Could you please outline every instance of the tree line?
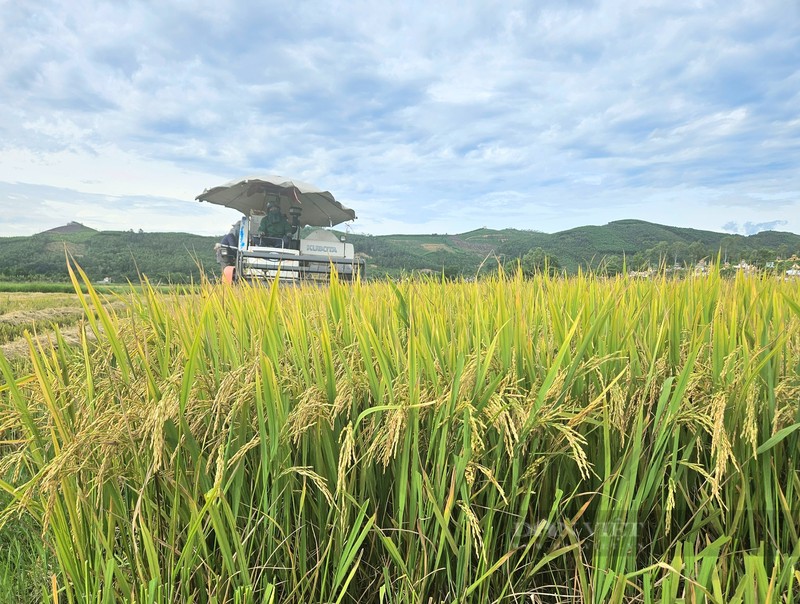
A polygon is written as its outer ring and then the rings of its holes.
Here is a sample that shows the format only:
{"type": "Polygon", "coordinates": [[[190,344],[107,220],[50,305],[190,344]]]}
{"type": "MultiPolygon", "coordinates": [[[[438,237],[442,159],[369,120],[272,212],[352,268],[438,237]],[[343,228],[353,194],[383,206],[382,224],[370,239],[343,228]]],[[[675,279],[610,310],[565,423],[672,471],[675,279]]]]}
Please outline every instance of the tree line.
{"type": "MultiPolygon", "coordinates": [[[[624,270],[644,271],[649,269],[693,266],[702,259],[735,265],[743,261],[755,267],[781,270],[792,266],[800,249],[800,236],[789,233],[762,233],[749,237],[683,229],[634,221],[623,221],[599,227],[582,227],[555,234],[509,229],[501,231],[482,230],[459,235],[381,236],[346,234],[357,254],[367,261],[367,278],[393,277],[413,272],[430,272],[447,278],[468,277],[497,270],[498,265],[513,271],[518,264],[527,275],[543,271],[574,273],[578,270],[614,275],[624,270]]],[[[185,283],[207,277],[214,279],[219,271],[212,248],[218,238],[179,233],[89,231],[70,235],[44,233],[28,237],[0,238],[0,281],[67,281],[66,255],[72,255],[93,281],[138,282],[142,274],[154,282],[185,283]]]]}

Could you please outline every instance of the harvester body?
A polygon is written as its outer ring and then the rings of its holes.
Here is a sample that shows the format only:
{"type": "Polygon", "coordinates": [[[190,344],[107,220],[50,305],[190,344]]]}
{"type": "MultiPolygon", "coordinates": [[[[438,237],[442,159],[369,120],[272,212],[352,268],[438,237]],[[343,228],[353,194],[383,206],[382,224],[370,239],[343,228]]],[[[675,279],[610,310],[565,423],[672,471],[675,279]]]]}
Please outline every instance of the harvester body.
{"type": "Polygon", "coordinates": [[[283,283],[297,283],[305,281],[328,282],[335,273],[341,281],[351,281],[364,274],[365,262],[355,256],[353,245],[331,231],[321,228],[311,231],[301,239],[302,227],[331,227],[337,224],[355,219],[355,213],[334,199],[333,195],[308,184],[278,176],[259,176],[231,182],[205,191],[196,199],[237,210],[243,214],[239,223],[238,244],[233,250],[231,245],[220,250],[222,263],[230,265],[223,268],[223,280],[230,282],[242,279],[250,281],[270,281],[278,279],[283,283]],[[280,236],[275,236],[272,226],[280,224],[280,236]]]}
{"type": "Polygon", "coordinates": [[[364,260],[356,258],[353,244],[340,240],[335,233],[322,229],[313,231],[305,238],[299,238],[299,227],[293,235],[285,237],[270,237],[259,232],[259,225],[264,215],[254,211],[248,216],[243,218],[240,223],[238,247],[235,252],[235,260],[232,280],[243,279],[250,281],[270,281],[277,278],[286,283],[294,283],[306,281],[329,282],[334,271],[340,280],[351,281],[364,273],[364,260]]]}

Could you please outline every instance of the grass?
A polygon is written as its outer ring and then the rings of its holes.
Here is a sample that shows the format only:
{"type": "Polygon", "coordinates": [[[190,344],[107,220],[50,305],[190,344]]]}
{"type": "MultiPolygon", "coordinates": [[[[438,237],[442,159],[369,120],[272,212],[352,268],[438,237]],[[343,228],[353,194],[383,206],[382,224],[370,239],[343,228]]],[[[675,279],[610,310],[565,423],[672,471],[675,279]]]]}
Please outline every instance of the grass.
{"type": "Polygon", "coordinates": [[[64,294],[74,294],[74,286],[68,282],[27,282],[5,281],[0,281],[0,292],[11,293],[46,293],[53,294],[57,293],[64,294]]]}
{"type": "MultiPolygon", "coordinates": [[[[39,533],[38,528],[30,517],[20,519],[12,519],[0,532],[0,601],[18,604],[37,603],[43,601],[43,592],[50,583],[53,570],[51,557],[39,533]]],[[[8,497],[2,496],[0,500],[0,505],[8,504],[8,497]]]]}
{"type": "MultiPolygon", "coordinates": [[[[0,293],[0,345],[5,345],[23,338],[25,332],[44,334],[51,332],[54,327],[65,328],[75,328],[84,316],[84,310],[80,302],[80,298],[73,289],[72,293],[20,292],[12,292],[0,293]]],[[[109,304],[118,305],[124,303],[120,295],[109,298],[109,304]]]]}
{"type": "Polygon", "coordinates": [[[80,308],[74,289],[69,292],[65,293],[25,292],[12,292],[0,293],[0,316],[17,311],[28,311],[62,307],[69,306],[75,308],[80,308]]]}
{"type": "MultiPolygon", "coordinates": [[[[0,293],[19,294],[62,294],[75,295],[75,286],[70,282],[36,281],[29,282],[11,281],[0,281],[0,293]]],[[[92,284],[88,282],[79,286],[80,291],[85,294],[89,293],[90,289],[99,293],[108,294],[118,294],[141,289],[138,284],[117,283],[113,284],[92,284]]],[[[182,285],[160,284],[151,286],[158,291],[169,292],[178,287],[183,291],[190,291],[194,289],[194,285],[182,285]]]]}
{"type": "Polygon", "coordinates": [[[741,276],[728,282],[715,273],[701,278],[650,280],[498,276],[473,283],[422,281],[287,288],[219,288],[206,284],[194,295],[143,288],[132,293],[129,310],[109,308],[89,287],[84,314],[98,344],[85,339],[76,347],[34,344],[26,370],[0,359],[4,385],[0,386],[0,488],[11,501],[0,515],[7,528],[21,512],[44,537],[56,570],[54,583],[29,590],[69,602],[677,602],[798,602],[800,478],[793,455],[800,445],[800,295],[795,284],[741,276]]]}
{"type": "MultiPolygon", "coordinates": [[[[27,350],[28,346],[22,340],[26,331],[46,337],[51,333],[54,327],[71,332],[77,332],[78,325],[82,322],[85,312],[80,300],[90,289],[83,287],[81,296],[76,295],[74,286],[70,293],[31,291],[24,291],[0,293],[0,346],[5,346],[6,356],[21,348],[27,350]]],[[[118,308],[127,304],[127,298],[133,291],[136,296],[141,290],[141,286],[115,286],[91,291],[104,296],[107,306],[118,308]]],[[[176,291],[174,287],[156,286],[153,291],[169,292],[176,291]]],[[[183,287],[180,291],[184,293],[191,293],[194,287],[183,287]]],[[[74,333],[69,339],[75,339],[74,333]]]]}

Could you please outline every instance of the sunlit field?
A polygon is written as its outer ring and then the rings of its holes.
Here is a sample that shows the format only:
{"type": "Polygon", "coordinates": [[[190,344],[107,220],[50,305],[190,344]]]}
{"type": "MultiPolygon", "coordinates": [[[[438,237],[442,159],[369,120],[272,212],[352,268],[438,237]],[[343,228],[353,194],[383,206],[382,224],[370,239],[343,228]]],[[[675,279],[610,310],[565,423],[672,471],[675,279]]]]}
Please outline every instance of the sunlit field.
{"type": "Polygon", "coordinates": [[[714,274],[684,280],[501,275],[476,282],[404,281],[318,287],[223,287],[206,284],[196,293],[135,290],[125,305],[113,305],[92,291],[75,299],[83,315],[75,345],[60,341],[58,333],[28,348],[25,364],[0,356],[0,523],[0,593],[28,596],[30,601],[171,603],[178,602],[384,602],[388,603],[501,602],[700,602],[733,603],[800,602],[800,475],[795,457],[800,447],[800,285],[744,275],[728,281],[714,274]]]}
{"type": "Polygon", "coordinates": [[[70,294],[50,293],[0,293],[0,345],[6,344],[22,337],[25,330],[34,331],[37,326],[48,330],[54,323],[63,327],[76,324],[84,314],[77,297],[74,292],[70,294]]]}

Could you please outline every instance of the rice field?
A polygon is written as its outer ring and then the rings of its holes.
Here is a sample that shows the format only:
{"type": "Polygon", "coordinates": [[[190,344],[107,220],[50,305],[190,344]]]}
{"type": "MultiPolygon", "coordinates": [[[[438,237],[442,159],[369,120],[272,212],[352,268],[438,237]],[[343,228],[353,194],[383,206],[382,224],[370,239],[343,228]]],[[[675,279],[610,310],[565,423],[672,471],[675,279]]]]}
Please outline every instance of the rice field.
{"type": "MultiPolygon", "coordinates": [[[[800,475],[794,455],[800,450],[800,295],[798,283],[742,276],[730,281],[713,274],[684,280],[503,275],[475,282],[403,281],[308,287],[219,287],[208,284],[191,293],[136,289],[125,307],[110,305],[92,290],[78,299],[86,319],[76,345],[67,346],[57,334],[39,345],[32,341],[25,369],[0,357],[0,500],[6,503],[0,522],[12,527],[22,518],[41,533],[47,572],[33,573],[29,590],[40,602],[137,602],[328,602],[433,603],[456,602],[637,602],[800,603],[800,475]]],[[[78,268],[74,286],[87,285],[78,268]]]]}
{"type": "MultiPolygon", "coordinates": [[[[79,295],[72,293],[26,292],[0,292],[0,350],[6,357],[17,359],[28,355],[29,346],[24,333],[29,332],[35,337],[48,337],[56,327],[61,330],[62,337],[71,344],[76,343],[79,326],[85,316],[85,311],[79,300],[79,295]]],[[[119,308],[127,303],[117,293],[107,304],[111,307],[119,308]]]]}

